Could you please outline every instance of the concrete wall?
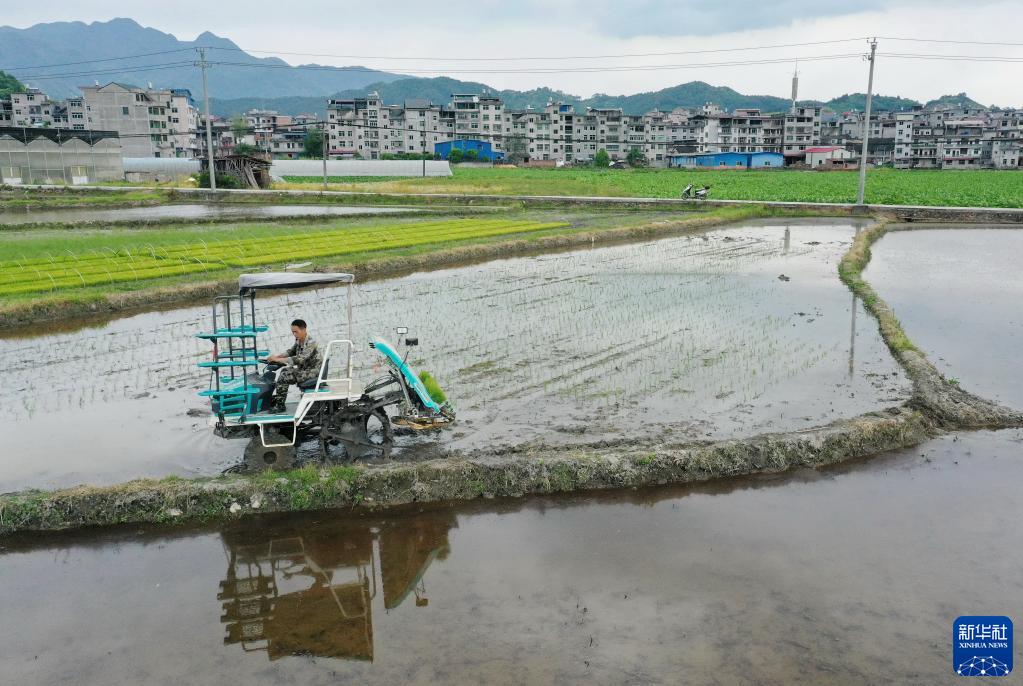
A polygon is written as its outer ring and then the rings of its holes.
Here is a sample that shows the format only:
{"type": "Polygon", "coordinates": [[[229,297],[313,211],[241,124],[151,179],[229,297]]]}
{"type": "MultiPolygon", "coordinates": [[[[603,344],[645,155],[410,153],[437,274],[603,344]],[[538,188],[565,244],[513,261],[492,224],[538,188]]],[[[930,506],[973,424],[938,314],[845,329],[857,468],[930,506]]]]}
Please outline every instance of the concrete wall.
{"type": "MultiPolygon", "coordinates": [[[[414,160],[327,160],[327,176],[399,176],[414,177],[423,175],[423,162],[414,160]]],[[[319,160],[275,160],[271,167],[271,174],[275,177],[293,176],[308,177],[321,177],[323,172],[323,163],[319,160]]],[[[451,169],[447,161],[425,161],[426,176],[452,176],[451,169]]]]}

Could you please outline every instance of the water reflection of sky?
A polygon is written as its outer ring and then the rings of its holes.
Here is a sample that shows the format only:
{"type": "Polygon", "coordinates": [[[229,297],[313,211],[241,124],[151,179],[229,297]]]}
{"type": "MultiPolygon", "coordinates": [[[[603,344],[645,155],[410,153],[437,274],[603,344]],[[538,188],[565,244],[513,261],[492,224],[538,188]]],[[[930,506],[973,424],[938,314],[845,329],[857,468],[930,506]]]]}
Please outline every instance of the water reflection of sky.
{"type": "Polygon", "coordinates": [[[1023,281],[1020,277],[1020,266],[1023,261],[1023,230],[1003,228],[982,229],[974,226],[957,230],[953,224],[931,230],[891,231],[874,246],[865,276],[893,308],[910,338],[925,351],[929,358],[946,377],[956,378],[967,390],[1023,410],[1023,385],[1021,379],[1023,339],[1023,281]]]}

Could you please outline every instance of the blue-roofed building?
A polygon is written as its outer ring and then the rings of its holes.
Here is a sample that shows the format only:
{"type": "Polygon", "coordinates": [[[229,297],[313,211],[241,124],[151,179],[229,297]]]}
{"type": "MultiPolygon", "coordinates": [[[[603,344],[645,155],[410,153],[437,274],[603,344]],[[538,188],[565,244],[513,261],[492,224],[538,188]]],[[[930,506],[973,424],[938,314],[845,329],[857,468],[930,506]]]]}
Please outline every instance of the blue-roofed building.
{"type": "Polygon", "coordinates": [[[784,166],[784,157],[781,153],[773,152],[723,152],[719,153],[705,153],[679,154],[669,156],[668,167],[689,168],[736,169],[742,170],[749,169],[780,168],[784,166]]]}
{"type": "Polygon", "coordinates": [[[459,140],[447,141],[435,143],[434,148],[434,153],[442,159],[449,159],[452,149],[457,149],[462,151],[463,155],[469,151],[474,150],[479,161],[499,161],[504,159],[504,153],[493,150],[491,141],[457,139],[459,140]]]}

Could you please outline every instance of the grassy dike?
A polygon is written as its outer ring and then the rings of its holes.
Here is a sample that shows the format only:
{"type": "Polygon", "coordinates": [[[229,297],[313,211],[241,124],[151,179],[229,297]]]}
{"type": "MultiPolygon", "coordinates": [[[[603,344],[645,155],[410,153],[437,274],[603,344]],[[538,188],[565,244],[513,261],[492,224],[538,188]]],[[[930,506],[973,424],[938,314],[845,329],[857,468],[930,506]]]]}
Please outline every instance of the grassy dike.
{"type": "Polygon", "coordinates": [[[518,497],[526,494],[692,482],[745,474],[782,471],[797,466],[820,466],[869,456],[921,442],[943,430],[1023,426],[1023,415],[971,394],[944,379],[906,335],[893,312],[861,276],[870,256],[870,246],[892,227],[885,219],[859,234],[839,265],[839,275],[877,319],[883,338],[914,383],[913,397],[904,405],[804,430],[708,443],[668,444],[664,443],[525,449],[415,463],[321,467],[314,465],[287,472],[194,479],[141,480],[107,487],[79,487],[54,491],[30,491],[0,496],[0,534],[30,530],[51,530],[114,524],[217,520],[257,513],[325,509],[379,508],[415,502],[453,501],[483,497],[518,497]]]}
{"type": "MultiPolygon", "coordinates": [[[[342,259],[322,258],[315,260],[315,269],[322,271],[342,271],[355,273],[360,280],[385,277],[415,270],[441,267],[516,255],[532,254],[576,247],[647,238],[707,228],[745,219],[778,216],[802,216],[823,214],[800,210],[787,210],[765,206],[753,205],[713,209],[705,212],[679,212],[676,218],[634,222],[622,226],[608,225],[576,226],[489,238],[467,238],[463,240],[345,255],[342,259]]],[[[0,302],[0,328],[9,328],[35,322],[72,317],[123,312],[141,308],[193,302],[236,290],[237,275],[242,269],[222,269],[211,275],[198,274],[145,281],[130,290],[109,287],[91,287],[0,302]]],[[[848,214],[840,210],[834,210],[831,215],[848,214]]]]}
{"type": "Polygon", "coordinates": [[[947,380],[908,337],[894,311],[861,275],[871,258],[870,247],[889,230],[914,230],[916,225],[895,223],[891,218],[883,218],[874,225],[859,233],[839,264],[838,270],[840,278],[863,302],[865,307],[876,319],[883,339],[895,358],[900,363],[913,383],[913,396],[908,404],[923,411],[941,427],[951,429],[999,428],[1023,425],[1023,414],[973,394],[947,380]]]}

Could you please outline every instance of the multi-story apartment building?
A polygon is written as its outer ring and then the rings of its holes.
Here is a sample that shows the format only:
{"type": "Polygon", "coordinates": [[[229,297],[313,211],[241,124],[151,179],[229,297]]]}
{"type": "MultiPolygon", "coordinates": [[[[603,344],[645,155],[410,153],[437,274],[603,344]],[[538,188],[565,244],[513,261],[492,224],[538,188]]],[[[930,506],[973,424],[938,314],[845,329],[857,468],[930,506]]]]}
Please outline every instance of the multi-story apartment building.
{"type": "Polygon", "coordinates": [[[1017,110],[994,110],[989,113],[990,137],[986,139],[985,154],[985,163],[995,168],[1020,168],[1023,160],[1023,111],[1017,110]]]}
{"type": "Polygon", "coordinates": [[[26,127],[48,127],[54,125],[54,110],[57,104],[50,100],[43,92],[36,88],[26,88],[25,92],[15,92],[10,94],[10,125],[26,127]]]}
{"type": "Polygon", "coordinates": [[[273,133],[270,142],[269,153],[276,159],[298,159],[303,155],[305,147],[305,138],[307,133],[304,129],[288,127],[290,128],[283,128],[273,133]]]}
{"type": "Polygon", "coordinates": [[[493,151],[498,154],[503,151],[502,142],[504,123],[504,104],[500,98],[487,94],[453,94],[450,109],[453,113],[453,129],[452,140],[478,140],[490,143],[493,151]]]}
{"type": "Polygon", "coordinates": [[[61,112],[62,125],[66,126],[74,130],[86,130],[88,128],[88,117],[84,97],[71,97],[64,101],[61,112]]]}
{"type": "MultiPolygon", "coordinates": [[[[210,115],[210,127],[212,135],[214,158],[221,155],[232,154],[236,142],[230,122],[221,117],[210,115]]],[[[206,118],[200,114],[197,121],[197,140],[200,151],[198,157],[206,157],[208,148],[206,130],[206,118]]]]}
{"type": "Polygon", "coordinates": [[[894,167],[903,169],[920,168],[963,169],[992,168],[1019,169],[1023,142],[1023,114],[1015,110],[981,110],[977,108],[942,108],[928,111],[922,109],[896,114],[895,150],[893,159],[894,167]]]}
{"type": "Polygon", "coordinates": [[[169,118],[170,141],[174,147],[174,156],[191,158],[202,156],[198,132],[200,119],[198,110],[195,104],[190,91],[186,89],[171,89],[170,93],[169,118]]]}
{"type": "Polygon", "coordinates": [[[821,119],[821,106],[794,106],[790,112],[784,115],[782,153],[788,161],[803,161],[806,148],[820,145],[821,119]]]}
{"type": "Polygon", "coordinates": [[[617,108],[589,108],[583,113],[570,104],[549,102],[543,109],[510,110],[493,95],[455,94],[450,104],[440,107],[423,100],[410,100],[401,105],[384,105],[375,92],[364,98],[329,101],[328,114],[331,155],[376,158],[386,154],[432,152],[436,144],[459,139],[485,141],[509,158],[566,163],[588,162],[603,148],[613,160],[623,160],[633,149],[641,151],[650,165],[664,165],[670,153],[776,152],[785,155],[787,163],[803,163],[807,149],[823,144],[840,146],[858,154],[865,127],[870,135],[869,161],[880,164],[894,161],[897,167],[946,168],[1019,167],[1023,134],[1020,111],[952,110],[946,108],[910,113],[877,112],[865,124],[862,113],[822,113],[820,106],[798,105],[784,113],[764,113],[756,109],[740,109],[729,113],[710,103],[695,110],[652,111],[642,115],[629,115],[617,108]]]}
{"type": "Polygon", "coordinates": [[[380,134],[384,127],[389,127],[387,110],[381,107],[379,96],[374,92],[364,98],[342,99],[332,99],[327,102],[327,130],[329,154],[335,156],[377,159],[383,151],[380,140],[380,134]]]}
{"type": "Polygon", "coordinates": [[[435,144],[460,137],[465,139],[488,140],[495,144],[500,141],[504,107],[495,111],[493,102],[476,102],[457,110],[452,107],[439,107],[424,99],[410,99],[401,106],[383,106],[377,93],[371,93],[365,98],[333,99],[328,102],[327,117],[330,156],[335,157],[360,157],[373,160],[390,154],[433,152],[435,144]]]}
{"type": "Polygon", "coordinates": [[[272,154],[275,148],[283,148],[286,152],[289,148],[286,143],[293,142],[292,137],[281,135],[277,141],[274,140],[278,133],[282,134],[288,130],[292,123],[292,117],[288,115],[281,115],[275,110],[251,109],[242,116],[249,130],[244,139],[265,153],[272,154]]]}
{"type": "Polygon", "coordinates": [[[175,157],[175,143],[172,139],[171,110],[172,91],[138,87],[112,82],[102,86],[81,86],[85,102],[88,128],[111,130],[119,132],[124,157],[175,157]]]}

